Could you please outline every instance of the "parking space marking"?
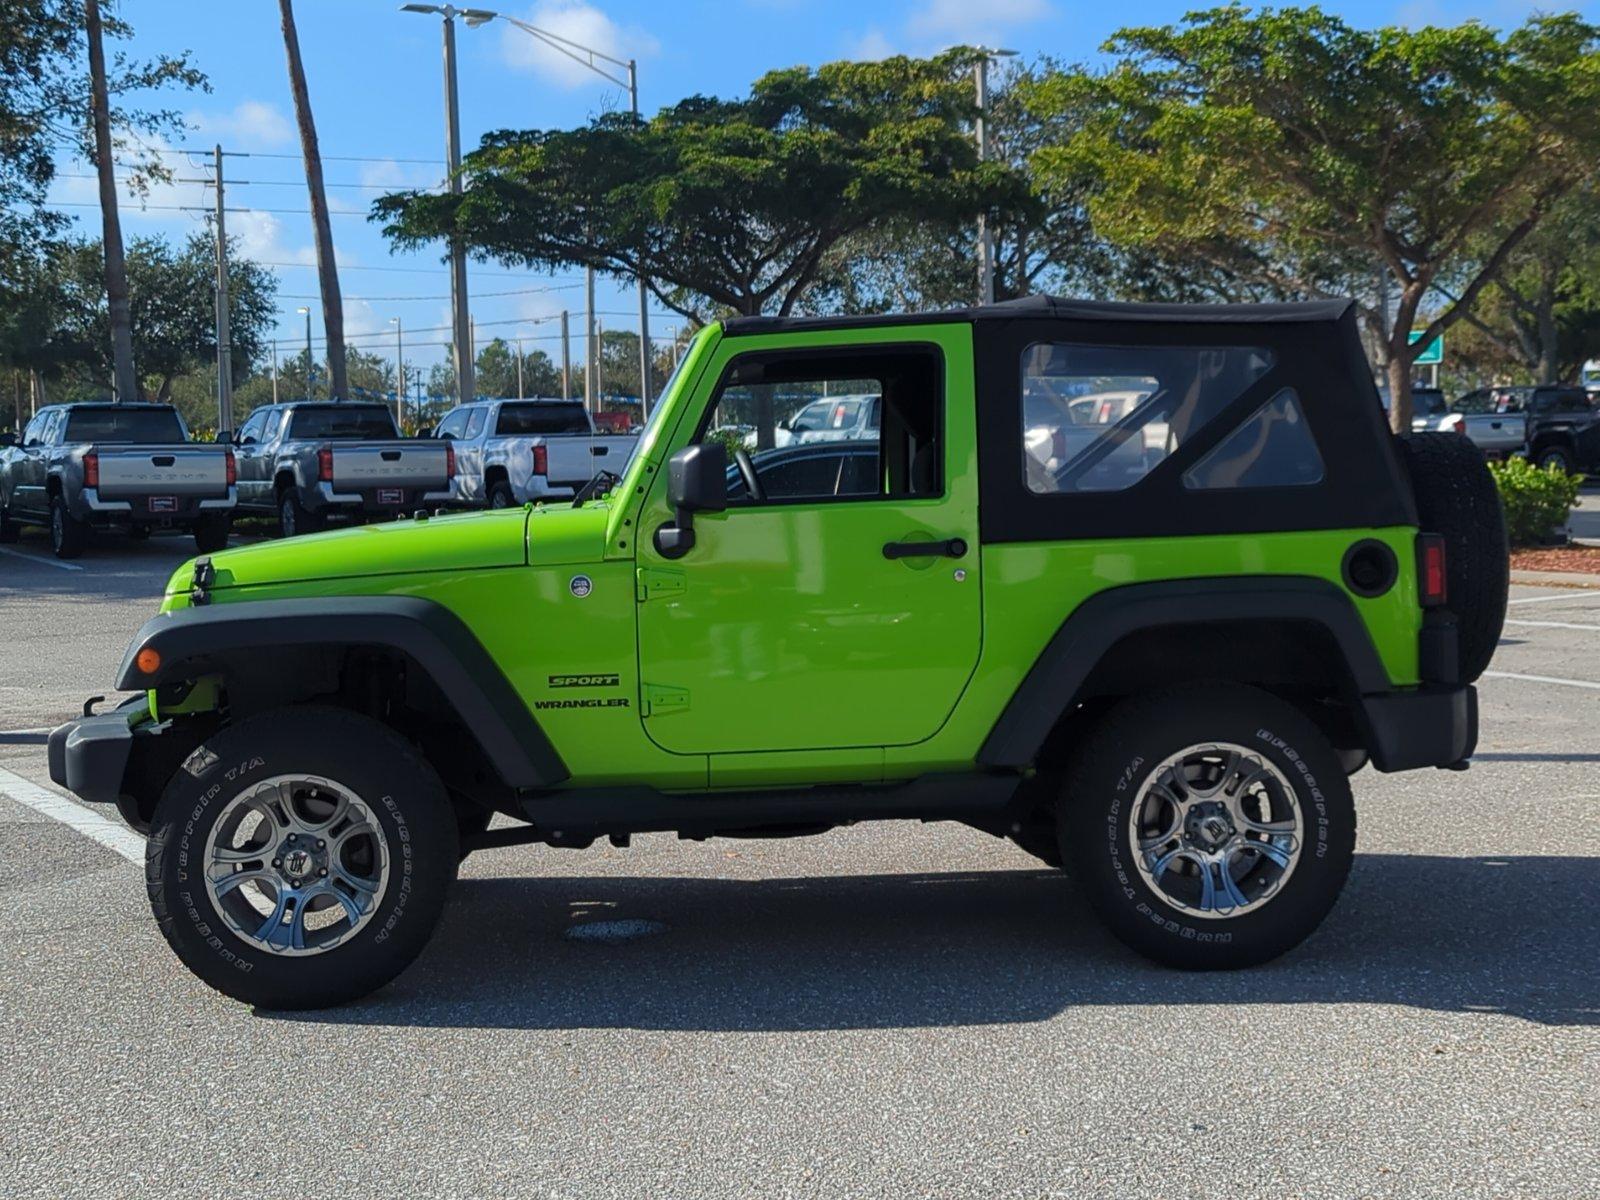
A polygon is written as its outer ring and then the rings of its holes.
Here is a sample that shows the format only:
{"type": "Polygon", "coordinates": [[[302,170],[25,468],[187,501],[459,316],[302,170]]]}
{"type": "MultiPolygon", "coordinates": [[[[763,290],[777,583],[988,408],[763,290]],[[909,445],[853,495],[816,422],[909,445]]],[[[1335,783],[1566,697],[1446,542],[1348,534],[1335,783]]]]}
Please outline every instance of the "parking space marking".
{"type": "Polygon", "coordinates": [[[4,768],[0,768],[0,795],[62,823],[117,853],[135,865],[142,866],[145,860],[145,843],[141,837],[124,826],[4,768]]]}
{"type": "Polygon", "coordinates": [[[1524,620],[1507,619],[1504,624],[1525,627],[1549,628],[1582,631],[1593,631],[1600,632],[1600,625],[1571,623],[1552,621],[1524,620]]]}
{"type": "Polygon", "coordinates": [[[1560,594],[1531,597],[1521,597],[1508,600],[1508,604],[1514,605],[1561,601],[1576,601],[1586,599],[1600,598],[1600,589],[1592,588],[1575,587],[1568,590],[1566,594],[1560,594]]]}
{"type": "Polygon", "coordinates": [[[81,565],[57,560],[52,558],[44,558],[12,549],[0,547],[0,554],[6,555],[43,565],[71,571],[80,571],[84,568],[81,565]]]}
{"type": "Polygon", "coordinates": [[[1530,674],[1496,671],[1485,671],[1482,677],[1514,680],[1572,687],[1591,690],[1600,690],[1600,682],[1586,681],[1530,674]]]}

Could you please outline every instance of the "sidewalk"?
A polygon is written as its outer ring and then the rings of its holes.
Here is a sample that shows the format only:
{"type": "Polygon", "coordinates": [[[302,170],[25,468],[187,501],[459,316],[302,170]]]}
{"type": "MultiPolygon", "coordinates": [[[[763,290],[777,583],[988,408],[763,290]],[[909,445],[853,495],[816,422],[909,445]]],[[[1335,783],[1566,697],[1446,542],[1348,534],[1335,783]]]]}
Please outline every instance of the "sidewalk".
{"type": "Polygon", "coordinates": [[[1510,573],[1510,580],[1512,584],[1573,588],[1600,589],[1600,574],[1581,572],[1568,572],[1525,570],[1513,569],[1510,573]]]}

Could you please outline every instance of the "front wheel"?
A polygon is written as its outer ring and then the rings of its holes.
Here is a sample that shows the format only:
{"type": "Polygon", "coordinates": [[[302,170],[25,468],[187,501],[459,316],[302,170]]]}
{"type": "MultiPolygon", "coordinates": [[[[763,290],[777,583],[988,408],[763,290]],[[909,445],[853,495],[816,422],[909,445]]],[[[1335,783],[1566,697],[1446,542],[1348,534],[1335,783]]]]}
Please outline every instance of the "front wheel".
{"type": "Polygon", "coordinates": [[[1302,942],[1335,904],[1353,861],[1356,819],[1348,782],[1332,747],[1304,714],[1268,693],[1242,686],[1189,686],[1124,701],[1092,733],[1069,777],[1061,803],[1062,849],[1091,904],[1113,934],[1136,951],[1162,964],[1189,969],[1239,968],[1267,962],[1302,942]]]}
{"type": "Polygon", "coordinates": [[[182,962],[203,981],[232,998],[271,1009],[321,1008],[359,998],[386,984],[421,952],[441,911],[458,862],[456,822],[439,777],[407,741],[373,720],[338,708],[305,706],[264,713],[223,730],[198,748],[171,780],[154,813],[147,849],[147,890],[159,928],[182,962]]]}

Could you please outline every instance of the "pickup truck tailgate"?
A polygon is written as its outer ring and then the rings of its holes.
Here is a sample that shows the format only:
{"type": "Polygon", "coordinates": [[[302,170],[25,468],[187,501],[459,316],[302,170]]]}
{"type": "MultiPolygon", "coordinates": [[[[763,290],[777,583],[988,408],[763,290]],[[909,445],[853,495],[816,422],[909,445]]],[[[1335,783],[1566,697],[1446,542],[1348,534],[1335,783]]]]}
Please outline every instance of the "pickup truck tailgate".
{"type": "Polygon", "coordinates": [[[543,439],[547,454],[547,479],[553,486],[582,486],[604,468],[619,471],[631,452],[636,435],[552,435],[543,439]]]}
{"type": "Polygon", "coordinates": [[[399,488],[422,491],[443,491],[448,485],[447,457],[448,449],[444,442],[419,440],[412,441],[350,445],[332,444],[334,490],[344,492],[368,491],[375,488],[399,488]]]}
{"type": "Polygon", "coordinates": [[[227,495],[226,449],[220,446],[119,446],[114,448],[91,448],[98,458],[98,493],[105,499],[159,495],[179,497],[221,497],[227,495]]]}

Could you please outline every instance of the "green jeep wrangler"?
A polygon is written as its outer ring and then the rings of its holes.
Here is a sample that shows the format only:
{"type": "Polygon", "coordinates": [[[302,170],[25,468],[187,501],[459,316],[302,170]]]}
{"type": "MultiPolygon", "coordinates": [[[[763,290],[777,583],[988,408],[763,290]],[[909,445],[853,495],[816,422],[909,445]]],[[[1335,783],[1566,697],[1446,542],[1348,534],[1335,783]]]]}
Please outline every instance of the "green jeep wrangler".
{"type": "Polygon", "coordinates": [[[368,994],[402,971],[429,939],[463,854],[530,841],[574,849],[654,830],[689,838],[804,835],[866,820],[960,821],[1070,871],[1112,933],[1145,956],[1182,968],[1234,968],[1268,961],[1304,940],[1333,905],[1352,863],[1356,821],[1347,777],[1369,762],[1380,771],[1464,766],[1476,743],[1476,680],[1500,636],[1508,579],[1504,520],[1480,452],[1456,434],[1390,437],[1349,306],[1129,306],[1037,299],[913,317],[735,319],[700,330],[620,474],[604,473],[572,502],[467,515],[429,516],[219,553],[185,564],[129,650],[116,685],[139,695],[54,731],[51,777],[87,801],[112,803],[148,841],[147,891],[161,931],[190,970],[227,995],[272,1008],[320,1007],[368,994]]]}

